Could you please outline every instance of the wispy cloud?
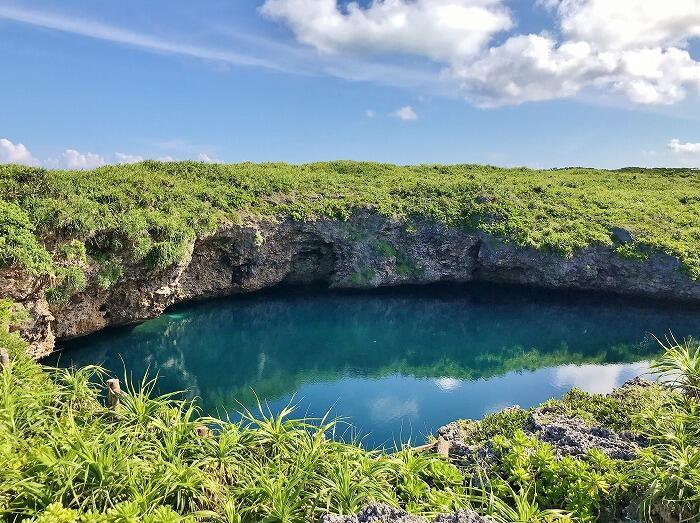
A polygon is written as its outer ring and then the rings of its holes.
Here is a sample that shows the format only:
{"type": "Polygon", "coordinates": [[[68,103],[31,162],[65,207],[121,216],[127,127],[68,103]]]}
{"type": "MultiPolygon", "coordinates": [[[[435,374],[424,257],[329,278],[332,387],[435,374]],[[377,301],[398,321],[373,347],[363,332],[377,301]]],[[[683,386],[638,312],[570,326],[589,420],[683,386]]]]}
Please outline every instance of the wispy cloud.
{"type": "Polygon", "coordinates": [[[404,67],[389,63],[348,57],[337,57],[321,56],[313,50],[261,37],[230,31],[225,32],[232,40],[245,42],[260,52],[247,53],[203,44],[184,43],[178,39],[166,39],[105,23],[93,19],[76,17],[72,15],[7,6],[0,6],[0,18],[16,22],[132,47],[149,52],[183,56],[233,66],[253,67],[297,75],[328,75],[348,80],[372,82],[396,87],[444,90],[444,83],[437,78],[434,68],[404,67]]]}
{"type": "Polygon", "coordinates": [[[78,18],[19,8],[0,6],[0,18],[87,37],[136,47],[154,52],[173,54],[226,63],[231,65],[259,67],[283,71],[288,70],[280,64],[269,60],[232,51],[182,43],[171,41],[83,18],[78,18]]]}

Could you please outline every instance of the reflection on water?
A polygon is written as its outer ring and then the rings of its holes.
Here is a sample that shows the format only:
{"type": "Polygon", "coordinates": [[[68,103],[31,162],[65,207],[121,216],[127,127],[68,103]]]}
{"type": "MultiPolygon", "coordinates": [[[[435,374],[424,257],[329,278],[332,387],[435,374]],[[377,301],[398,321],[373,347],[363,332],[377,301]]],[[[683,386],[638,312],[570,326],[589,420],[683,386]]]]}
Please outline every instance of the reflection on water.
{"type": "Polygon", "coordinates": [[[576,386],[591,392],[604,392],[647,370],[645,361],[659,351],[652,334],[662,337],[671,331],[677,337],[700,334],[700,316],[685,307],[655,304],[643,306],[633,301],[594,295],[565,295],[507,288],[477,286],[464,288],[429,288],[358,294],[285,290],[266,294],[202,303],[177,309],[157,319],[132,327],[110,330],[65,344],[66,351],[48,361],[62,366],[100,363],[121,375],[125,366],[136,378],[147,371],[160,374],[160,391],[185,390],[199,397],[206,413],[224,415],[254,405],[254,392],[275,410],[292,400],[299,405],[299,414],[322,415],[329,409],[353,423],[366,437],[369,447],[397,440],[417,439],[441,425],[459,417],[475,417],[511,405],[531,406],[576,386]]]}

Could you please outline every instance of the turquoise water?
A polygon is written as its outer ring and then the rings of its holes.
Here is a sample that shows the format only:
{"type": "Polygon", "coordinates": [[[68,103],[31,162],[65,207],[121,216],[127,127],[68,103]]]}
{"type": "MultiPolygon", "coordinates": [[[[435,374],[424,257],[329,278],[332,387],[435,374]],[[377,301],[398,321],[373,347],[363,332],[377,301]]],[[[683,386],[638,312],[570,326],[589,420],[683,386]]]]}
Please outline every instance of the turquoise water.
{"type": "Polygon", "coordinates": [[[205,413],[236,418],[241,406],[254,407],[253,391],[275,411],[291,402],[297,405],[297,415],[321,416],[328,410],[352,423],[368,448],[402,441],[423,441],[425,434],[456,418],[477,418],[510,405],[531,406],[576,386],[592,392],[604,392],[647,370],[647,360],[659,351],[653,336],[700,337],[700,316],[697,309],[594,295],[553,294],[533,290],[480,286],[451,288],[435,287],[365,293],[332,293],[328,291],[283,289],[270,293],[200,303],[173,310],[159,318],[136,326],[108,330],[63,344],[64,350],[46,362],[63,366],[98,363],[123,376],[125,366],[133,377],[159,372],[160,391],[187,390],[200,398],[205,413]]]}

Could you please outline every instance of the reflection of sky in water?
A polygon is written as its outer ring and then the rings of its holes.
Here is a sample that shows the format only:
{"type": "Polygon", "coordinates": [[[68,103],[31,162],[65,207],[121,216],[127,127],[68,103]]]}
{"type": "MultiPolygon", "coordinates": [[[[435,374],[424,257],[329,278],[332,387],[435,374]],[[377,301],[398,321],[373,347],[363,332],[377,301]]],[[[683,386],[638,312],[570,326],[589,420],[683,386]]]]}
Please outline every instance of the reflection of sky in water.
{"type": "Polygon", "coordinates": [[[405,439],[410,436],[419,441],[442,425],[452,421],[457,417],[478,419],[487,414],[515,405],[526,408],[536,405],[549,398],[559,396],[575,386],[592,393],[606,393],[627,381],[648,371],[647,361],[630,364],[565,366],[541,369],[531,372],[512,372],[486,380],[467,381],[449,378],[425,379],[395,375],[380,379],[345,378],[332,382],[323,382],[304,385],[297,390],[294,398],[290,395],[271,403],[272,410],[279,409],[290,402],[296,404],[300,412],[313,416],[323,416],[327,410],[355,421],[359,428],[372,432],[366,440],[375,444],[391,443],[398,427],[405,439]]]}
{"type": "Polygon", "coordinates": [[[77,364],[101,363],[121,376],[124,365],[134,377],[158,371],[160,391],[186,390],[200,398],[205,414],[220,415],[255,406],[254,392],[276,410],[290,402],[298,405],[297,415],[324,416],[328,410],[356,425],[369,447],[406,439],[422,440],[425,434],[456,418],[474,418],[516,404],[527,407],[564,393],[573,386],[601,394],[646,371],[646,361],[659,351],[652,335],[663,336],[671,330],[678,338],[700,335],[700,314],[684,305],[671,306],[593,295],[548,294],[540,291],[477,287],[471,288],[400,290],[367,294],[336,294],[292,291],[194,304],[140,325],[112,330],[65,344],[70,349],[46,363],[77,364]]]}

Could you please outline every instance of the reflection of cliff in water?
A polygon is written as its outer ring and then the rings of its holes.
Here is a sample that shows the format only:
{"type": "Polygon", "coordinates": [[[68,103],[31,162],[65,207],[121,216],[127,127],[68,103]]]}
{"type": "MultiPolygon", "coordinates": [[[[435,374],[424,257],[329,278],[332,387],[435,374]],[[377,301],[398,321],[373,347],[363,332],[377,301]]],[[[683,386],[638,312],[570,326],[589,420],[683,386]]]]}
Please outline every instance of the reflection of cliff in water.
{"type": "Polygon", "coordinates": [[[66,344],[71,349],[61,354],[61,364],[101,363],[120,374],[124,365],[136,376],[148,369],[161,375],[161,390],[188,389],[202,398],[206,409],[221,407],[236,408],[235,400],[249,401],[253,390],[263,399],[273,399],[294,392],[302,382],[333,381],[346,376],[379,377],[390,374],[408,374],[420,377],[474,379],[487,378],[514,370],[530,370],[569,363],[612,363],[638,361],[658,352],[658,346],[649,333],[662,337],[671,331],[678,337],[700,334],[698,312],[677,306],[640,306],[631,301],[601,296],[564,297],[531,290],[480,287],[471,289],[423,289],[363,294],[306,293],[291,291],[203,303],[183,308],[135,327],[108,331],[66,344]]]}

